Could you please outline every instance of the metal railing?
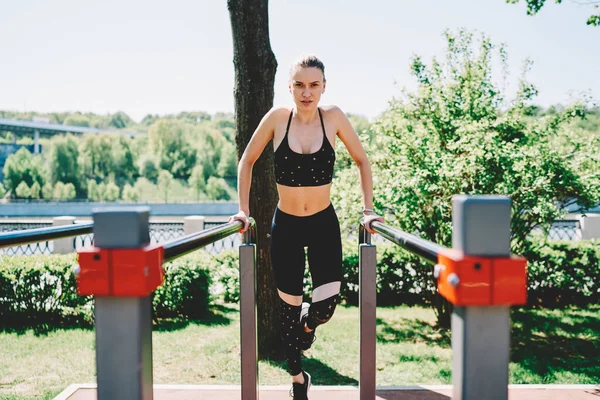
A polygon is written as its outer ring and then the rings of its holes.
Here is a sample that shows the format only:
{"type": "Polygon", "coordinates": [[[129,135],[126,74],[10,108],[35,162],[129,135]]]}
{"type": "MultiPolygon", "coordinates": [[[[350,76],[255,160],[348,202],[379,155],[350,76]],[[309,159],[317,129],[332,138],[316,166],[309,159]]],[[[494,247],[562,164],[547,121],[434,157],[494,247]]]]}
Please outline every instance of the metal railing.
{"type": "MultiPolygon", "coordinates": [[[[170,221],[166,222],[150,222],[150,238],[152,244],[156,244],[176,238],[184,237],[184,226],[183,222],[177,221],[170,221]]],[[[54,243],[49,240],[13,246],[0,249],[0,253],[8,256],[21,255],[54,254],[54,243]]],[[[242,242],[240,235],[231,235],[212,243],[202,249],[210,254],[218,254],[223,251],[237,249],[242,242]]],[[[12,222],[8,222],[0,221],[0,233],[34,229],[44,227],[52,227],[52,222],[42,221],[22,222],[24,221],[12,222]]],[[[72,248],[77,251],[85,247],[93,245],[93,234],[73,236],[73,241],[72,248]]],[[[203,226],[208,227],[220,226],[224,223],[218,222],[205,222],[203,226]]]]}
{"type": "MultiPolygon", "coordinates": [[[[80,250],[78,273],[78,293],[82,295],[93,295],[95,303],[97,394],[99,400],[148,400],[153,398],[151,293],[162,283],[162,264],[207,246],[237,233],[243,225],[238,221],[224,224],[190,234],[156,245],[149,245],[148,210],[116,210],[97,211],[94,215],[95,248],[80,250]]],[[[240,332],[242,399],[258,400],[257,318],[256,311],[256,223],[252,220],[244,236],[244,243],[239,246],[240,274],[240,332]]]]}
{"type": "MultiPolygon", "coordinates": [[[[383,237],[434,266],[432,272],[438,283],[438,292],[454,304],[451,322],[453,361],[452,371],[453,389],[453,399],[468,400],[482,399],[503,400],[508,399],[508,373],[510,330],[509,308],[510,304],[524,304],[526,296],[526,276],[524,259],[510,258],[510,199],[502,196],[454,196],[453,201],[453,249],[445,247],[394,228],[380,222],[372,222],[372,229],[383,237]]],[[[359,230],[359,281],[360,345],[359,390],[361,399],[375,399],[376,378],[376,246],[372,244],[371,236],[361,223],[359,230]]]]}
{"type": "Polygon", "coordinates": [[[0,233],[0,248],[13,247],[16,245],[21,245],[41,242],[74,236],[90,233],[93,231],[93,223],[87,223],[85,224],[78,224],[62,226],[45,227],[32,229],[0,233]]]}

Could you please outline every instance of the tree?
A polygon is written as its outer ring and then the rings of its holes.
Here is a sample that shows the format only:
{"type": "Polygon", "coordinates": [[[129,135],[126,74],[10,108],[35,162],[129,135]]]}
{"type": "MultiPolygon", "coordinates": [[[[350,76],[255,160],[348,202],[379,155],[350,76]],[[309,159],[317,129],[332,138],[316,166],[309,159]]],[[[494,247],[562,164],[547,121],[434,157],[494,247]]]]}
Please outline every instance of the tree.
{"type": "Polygon", "coordinates": [[[31,195],[30,189],[26,182],[23,181],[19,183],[19,184],[16,188],[15,193],[17,198],[26,199],[30,198],[30,193],[31,195]]]}
{"type": "MultiPolygon", "coordinates": [[[[512,198],[511,245],[513,253],[521,254],[528,245],[528,236],[535,227],[548,227],[564,212],[559,205],[578,200],[584,209],[598,200],[599,184],[597,177],[588,177],[553,145],[554,138],[565,135],[564,124],[585,114],[582,104],[573,104],[561,112],[540,120],[532,119],[526,115],[527,105],[538,91],[522,77],[516,99],[506,102],[503,93],[494,85],[492,77],[492,58],[495,48],[487,37],[482,37],[477,49],[470,33],[461,31],[457,35],[446,32],[447,48],[444,63],[434,59],[429,67],[418,56],[413,59],[411,69],[418,83],[416,90],[393,102],[374,127],[377,133],[372,142],[366,146],[373,168],[375,206],[386,218],[388,223],[405,231],[445,246],[451,246],[452,225],[451,199],[454,194],[505,194],[512,198]]],[[[356,172],[350,169],[340,171],[333,193],[333,199],[346,231],[355,226],[355,220],[344,216],[355,215],[360,205],[360,193],[356,187],[356,172]]],[[[451,305],[437,295],[431,298],[437,310],[439,326],[449,327],[451,305]]],[[[431,271],[431,267],[415,258],[416,271],[431,271]]],[[[497,52],[505,64],[506,50],[500,47],[497,52]]]]}
{"type": "Polygon", "coordinates": [[[228,190],[229,188],[227,184],[224,179],[215,177],[210,177],[206,185],[206,192],[208,197],[213,200],[230,200],[230,196],[228,190]]]}
{"type": "Polygon", "coordinates": [[[193,189],[196,194],[197,202],[200,198],[200,193],[205,190],[206,184],[204,178],[203,168],[202,165],[196,165],[192,170],[191,175],[188,181],[189,187],[193,189]]]}
{"type": "MultiPolygon", "coordinates": [[[[234,51],[233,58],[235,73],[234,97],[235,101],[236,140],[238,160],[263,116],[273,107],[274,85],[277,62],[270,46],[268,16],[268,0],[228,0],[227,4],[231,22],[234,51]]],[[[269,144],[253,168],[250,198],[250,211],[257,223],[258,261],[257,281],[258,333],[258,353],[261,358],[272,356],[281,357],[278,347],[280,330],[279,326],[278,301],[275,282],[272,273],[269,245],[269,236],[272,218],[278,200],[273,169],[273,147],[269,144]]]]}
{"type": "MultiPolygon", "coordinates": [[[[527,7],[527,15],[536,15],[541,9],[545,5],[546,0],[525,0],[527,7]]],[[[595,9],[599,8],[600,1],[592,0],[572,0],[578,4],[592,5],[595,9]]],[[[600,14],[596,15],[591,15],[585,24],[595,26],[600,26],[600,14]]],[[[520,0],[506,0],[507,3],[514,4],[519,3],[520,0]]],[[[562,0],[555,0],[555,2],[559,4],[562,3],[562,0]]]]}
{"type": "Polygon", "coordinates": [[[74,184],[70,182],[65,184],[63,189],[62,198],[64,200],[71,200],[76,198],[76,190],[74,184]]]}
{"type": "Polygon", "coordinates": [[[156,165],[156,163],[151,155],[145,155],[140,162],[139,175],[147,179],[152,182],[156,182],[158,175],[159,170],[156,165]]]}
{"type": "Polygon", "coordinates": [[[36,182],[38,181],[34,182],[30,189],[30,197],[33,199],[40,199],[41,197],[41,188],[38,182],[36,182]]]}
{"type": "Polygon", "coordinates": [[[42,188],[42,195],[43,199],[50,200],[54,199],[53,198],[53,186],[50,182],[46,182],[42,188]]]}
{"type": "Polygon", "coordinates": [[[16,152],[12,154],[6,159],[3,170],[4,176],[4,182],[7,190],[10,190],[14,193],[16,189],[21,182],[25,182],[29,188],[35,181],[42,186],[45,182],[43,175],[42,159],[37,155],[33,156],[24,146],[16,152]]]}
{"type": "Polygon", "coordinates": [[[111,181],[106,184],[104,195],[104,200],[111,202],[113,202],[119,199],[120,195],[119,191],[119,187],[112,181],[111,181]]]}
{"type": "Polygon", "coordinates": [[[169,189],[173,181],[173,176],[170,172],[165,170],[161,170],[158,177],[158,187],[160,192],[164,193],[165,199],[165,203],[169,201],[168,200],[169,189]]]}
{"type": "Polygon", "coordinates": [[[223,146],[221,150],[221,155],[219,163],[217,166],[217,172],[218,176],[225,178],[232,178],[236,177],[237,173],[237,160],[236,156],[235,147],[231,144],[227,142],[223,146]]]}
{"type": "Polygon", "coordinates": [[[64,200],[66,196],[65,189],[65,185],[63,182],[59,181],[54,185],[53,193],[52,197],[56,200],[64,200]]]}
{"type": "Polygon", "coordinates": [[[123,189],[122,194],[122,199],[126,202],[132,202],[134,203],[139,201],[140,194],[138,190],[130,185],[131,184],[126,184],[123,189]]]}
{"type": "Polygon", "coordinates": [[[0,184],[0,199],[4,197],[6,193],[6,189],[5,189],[3,184],[1,182],[0,184]]]}
{"type": "Polygon", "coordinates": [[[148,133],[151,147],[157,157],[159,168],[170,171],[174,177],[187,179],[193,166],[196,165],[196,152],[193,146],[187,140],[189,127],[182,121],[161,119],[152,125],[149,129],[148,133]]]}
{"type": "Polygon", "coordinates": [[[70,182],[79,188],[79,180],[80,176],[79,171],[78,156],[79,158],[78,142],[73,135],[60,135],[53,137],[51,141],[52,145],[49,158],[49,172],[50,182],[54,184],[59,181],[66,183],[70,182]]]}
{"type": "Polygon", "coordinates": [[[87,198],[93,201],[97,201],[101,199],[99,197],[98,194],[98,186],[97,182],[93,179],[89,179],[87,182],[87,198]]]}

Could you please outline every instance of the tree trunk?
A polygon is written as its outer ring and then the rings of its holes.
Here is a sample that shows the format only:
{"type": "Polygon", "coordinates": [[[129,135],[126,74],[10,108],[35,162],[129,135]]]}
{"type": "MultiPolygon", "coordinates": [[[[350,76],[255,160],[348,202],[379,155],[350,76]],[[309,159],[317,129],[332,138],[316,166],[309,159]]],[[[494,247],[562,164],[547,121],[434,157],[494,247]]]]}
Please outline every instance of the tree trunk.
{"type": "MultiPolygon", "coordinates": [[[[262,118],[273,106],[275,73],[277,68],[277,63],[270,46],[268,19],[268,0],[228,0],[227,4],[230,16],[234,48],[235,86],[234,90],[237,152],[239,160],[252,135],[262,118]]],[[[258,262],[257,282],[258,320],[258,350],[259,358],[280,358],[279,350],[280,334],[277,292],[271,266],[270,247],[269,236],[272,218],[278,199],[273,168],[273,149],[271,141],[253,168],[250,198],[250,214],[257,222],[258,262]]]]}

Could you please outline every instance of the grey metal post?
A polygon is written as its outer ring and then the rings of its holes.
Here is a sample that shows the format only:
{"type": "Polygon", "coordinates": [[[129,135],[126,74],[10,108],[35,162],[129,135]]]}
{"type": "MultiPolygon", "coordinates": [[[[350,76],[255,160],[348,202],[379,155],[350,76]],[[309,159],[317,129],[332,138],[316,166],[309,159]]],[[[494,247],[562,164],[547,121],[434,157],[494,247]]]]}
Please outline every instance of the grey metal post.
{"type": "Polygon", "coordinates": [[[376,383],[376,246],[371,244],[371,236],[361,224],[359,236],[360,237],[359,250],[359,270],[360,296],[359,300],[360,322],[359,381],[359,390],[361,399],[375,399],[376,383]]]}
{"type": "MultiPolygon", "coordinates": [[[[508,396],[508,372],[510,337],[509,306],[469,306],[467,307],[454,307],[451,321],[452,333],[453,366],[452,370],[453,400],[506,400],[508,396]]],[[[508,257],[510,253],[510,198],[503,196],[468,196],[461,195],[453,197],[453,248],[463,251],[465,255],[492,257],[508,257]]]]}
{"type": "MultiPolygon", "coordinates": [[[[151,315],[152,309],[151,296],[141,298],[127,297],[110,297],[96,296],[95,303],[96,356],[98,395],[98,400],[153,400],[152,352],[152,324],[151,315]]],[[[149,244],[149,207],[136,207],[131,208],[95,210],[93,214],[95,246],[99,248],[139,248],[149,244]]]]}
{"type": "Polygon", "coordinates": [[[205,216],[185,216],[184,219],[184,236],[193,233],[200,232],[204,230],[205,222],[205,216]]]}
{"type": "MultiPolygon", "coordinates": [[[[53,241],[53,254],[66,254],[71,253],[75,251],[74,238],[70,237],[72,238],[57,239],[53,241]]],[[[52,221],[52,226],[58,226],[71,225],[75,223],[75,217],[69,216],[62,216],[60,217],[54,217],[52,221]]]]}
{"type": "Polygon", "coordinates": [[[256,297],[256,245],[250,242],[250,228],[244,238],[245,244],[239,245],[240,269],[240,336],[241,358],[241,378],[242,382],[241,395],[242,400],[257,400],[259,397],[259,393],[257,345],[257,320],[256,297]]]}

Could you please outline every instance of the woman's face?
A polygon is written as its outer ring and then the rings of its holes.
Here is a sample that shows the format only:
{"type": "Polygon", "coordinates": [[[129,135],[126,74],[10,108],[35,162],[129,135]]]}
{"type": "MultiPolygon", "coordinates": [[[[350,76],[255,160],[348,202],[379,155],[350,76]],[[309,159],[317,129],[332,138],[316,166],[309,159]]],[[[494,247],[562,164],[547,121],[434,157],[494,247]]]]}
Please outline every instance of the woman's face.
{"type": "Polygon", "coordinates": [[[299,110],[309,110],[317,107],[321,96],[324,92],[325,88],[325,83],[322,71],[318,68],[310,67],[308,68],[295,68],[292,73],[290,79],[289,87],[295,103],[299,110]]]}

